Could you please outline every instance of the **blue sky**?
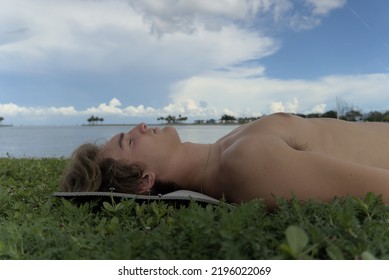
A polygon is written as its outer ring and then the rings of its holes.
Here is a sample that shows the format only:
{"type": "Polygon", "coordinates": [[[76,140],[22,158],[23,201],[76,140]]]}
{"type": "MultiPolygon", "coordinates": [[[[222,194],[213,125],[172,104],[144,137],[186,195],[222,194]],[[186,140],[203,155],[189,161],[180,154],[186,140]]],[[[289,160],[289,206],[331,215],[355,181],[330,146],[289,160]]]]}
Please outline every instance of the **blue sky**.
{"type": "Polygon", "coordinates": [[[92,114],[105,118],[106,123],[126,122],[133,123],[143,121],[155,123],[157,117],[171,114],[188,116],[190,120],[216,118],[226,113],[238,116],[257,116],[276,112],[309,113],[335,109],[337,97],[365,112],[373,110],[389,110],[389,2],[385,0],[225,0],[216,1],[200,0],[195,1],[183,0],[1,0],[0,21],[0,116],[5,118],[4,122],[17,125],[82,124],[92,114]]]}

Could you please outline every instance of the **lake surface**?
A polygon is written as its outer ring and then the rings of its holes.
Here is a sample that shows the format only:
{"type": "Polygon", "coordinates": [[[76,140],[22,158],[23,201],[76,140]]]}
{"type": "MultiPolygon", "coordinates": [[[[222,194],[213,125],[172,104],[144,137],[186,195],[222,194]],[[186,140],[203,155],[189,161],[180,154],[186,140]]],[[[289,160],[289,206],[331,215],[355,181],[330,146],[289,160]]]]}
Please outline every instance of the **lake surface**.
{"type": "MultiPolygon", "coordinates": [[[[55,157],[69,157],[74,149],[80,145],[87,142],[102,144],[116,134],[122,132],[130,131],[134,126],[35,126],[15,126],[13,127],[0,127],[0,157],[6,157],[11,156],[17,158],[30,157],[28,158],[55,157]]],[[[235,128],[237,127],[233,125],[184,125],[180,126],[175,126],[183,142],[208,143],[214,142],[235,128]]]]}

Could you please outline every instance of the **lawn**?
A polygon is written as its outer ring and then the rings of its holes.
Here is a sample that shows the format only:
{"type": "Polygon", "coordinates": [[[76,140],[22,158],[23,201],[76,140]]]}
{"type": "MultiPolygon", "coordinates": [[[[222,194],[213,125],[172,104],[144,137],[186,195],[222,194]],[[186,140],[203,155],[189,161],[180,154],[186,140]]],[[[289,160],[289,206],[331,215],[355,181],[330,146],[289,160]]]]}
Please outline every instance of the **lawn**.
{"type": "Polygon", "coordinates": [[[278,207],[272,212],[267,211],[263,203],[259,200],[244,204],[231,208],[224,203],[214,206],[203,206],[193,202],[186,206],[167,204],[161,201],[139,204],[131,200],[100,203],[92,202],[79,205],[65,200],[52,197],[52,193],[57,190],[59,177],[66,163],[66,159],[23,159],[5,158],[0,160],[0,259],[373,259],[389,259],[389,210],[376,195],[368,194],[362,199],[350,197],[334,199],[333,203],[305,202],[279,200],[278,207]]]}

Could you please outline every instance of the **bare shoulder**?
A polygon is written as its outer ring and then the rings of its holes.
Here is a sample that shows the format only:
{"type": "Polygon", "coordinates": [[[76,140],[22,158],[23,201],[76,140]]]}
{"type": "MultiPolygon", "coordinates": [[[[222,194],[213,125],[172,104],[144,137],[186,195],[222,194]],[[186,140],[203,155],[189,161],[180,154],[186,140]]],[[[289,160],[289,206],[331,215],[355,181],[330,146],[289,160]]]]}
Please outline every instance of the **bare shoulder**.
{"type": "Polygon", "coordinates": [[[262,118],[256,121],[249,124],[246,128],[244,132],[246,134],[256,134],[259,138],[261,135],[281,137],[281,138],[285,139],[297,134],[301,134],[301,132],[311,130],[315,127],[315,124],[308,119],[303,118],[295,115],[284,113],[276,113],[262,118]]]}
{"type": "Polygon", "coordinates": [[[302,123],[306,120],[302,118],[295,115],[284,113],[276,113],[261,118],[251,124],[252,127],[257,128],[263,129],[271,131],[275,126],[277,128],[282,127],[288,127],[286,126],[293,124],[302,123]]]}
{"type": "Polygon", "coordinates": [[[262,118],[254,122],[244,125],[233,131],[228,135],[224,137],[217,142],[221,148],[221,163],[230,166],[246,164],[248,162],[253,159],[258,160],[259,154],[266,151],[273,150],[272,147],[277,146],[281,143],[284,144],[286,143],[285,139],[289,138],[293,129],[290,127],[297,127],[293,125],[305,119],[288,114],[282,113],[277,113],[262,118]]]}
{"type": "Polygon", "coordinates": [[[251,189],[259,184],[261,179],[263,179],[263,174],[269,167],[269,158],[273,158],[273,151],[280,151],[278,146],[285,146],[285,142],[279,137],[270,134],[260,135],[252,135],[248,134],[241,137],[235,141],[222,152],[220,160],[220,170],[221,176],[224,180],[223,185],[226,198],[235,201],[246,201],[252,199],[253,192],[251,189]]]}

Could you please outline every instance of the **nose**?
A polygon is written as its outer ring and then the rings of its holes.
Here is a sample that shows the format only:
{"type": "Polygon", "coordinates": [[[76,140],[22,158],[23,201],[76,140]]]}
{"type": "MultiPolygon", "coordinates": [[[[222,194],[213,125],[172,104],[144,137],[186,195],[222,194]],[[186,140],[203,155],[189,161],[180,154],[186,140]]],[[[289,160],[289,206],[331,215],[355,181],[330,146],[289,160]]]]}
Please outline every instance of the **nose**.
{"type": "Polygon", "coordinates": [[[145,123],[141,123],[139,124],[128,132],[128,134],[134,135],[138,133],[139,133],[143,134],[147,132],[147,125],[145,123]]]}
{"type": "Polygon", "coordinates": [[[141,123],[138,125],[138,129],[139,129],[141,133],[146,133],[147,131],[147,125],[145,123],[141,123]]]}

